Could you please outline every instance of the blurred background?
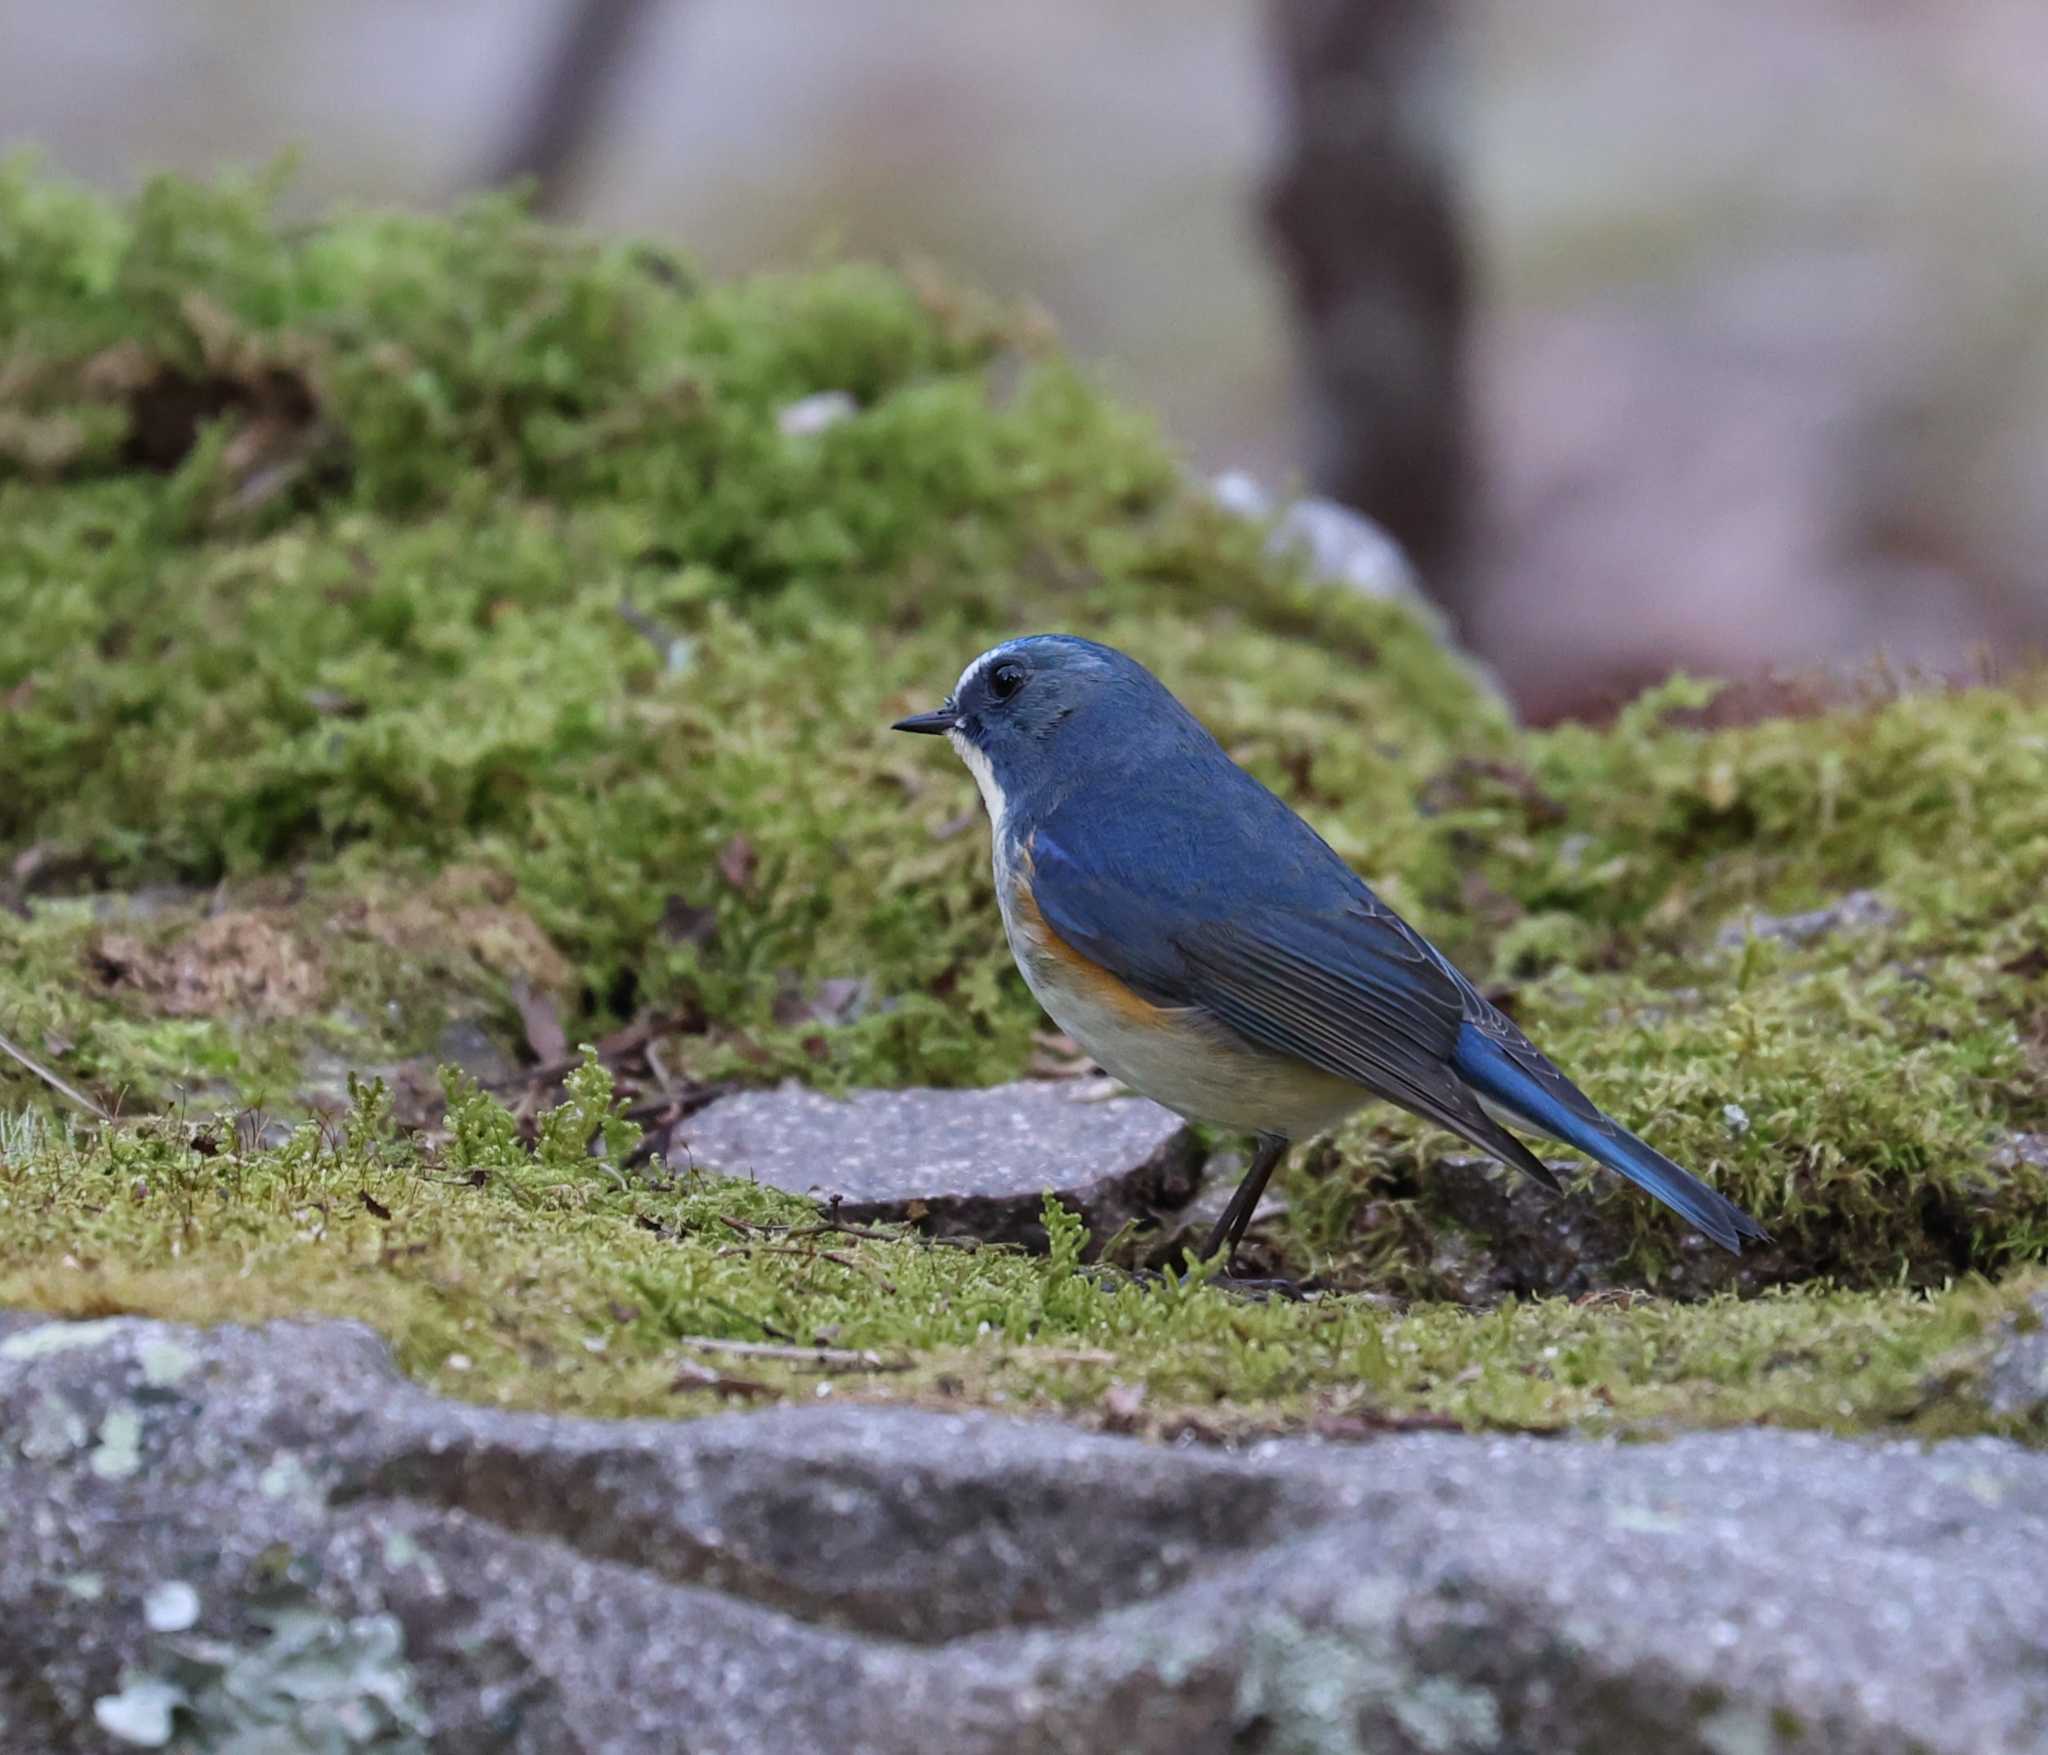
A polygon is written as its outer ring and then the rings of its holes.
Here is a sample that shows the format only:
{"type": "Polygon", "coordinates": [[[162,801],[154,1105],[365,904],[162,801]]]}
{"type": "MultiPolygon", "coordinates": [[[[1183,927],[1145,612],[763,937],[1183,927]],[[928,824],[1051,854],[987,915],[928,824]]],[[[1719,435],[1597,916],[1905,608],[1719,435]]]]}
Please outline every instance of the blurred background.
{"type": "Polygon", "coordinates": [[[1002,293],[1038,300],[1107,383],[1154,408],[1194,463],[1361,506],[1409,545],[1433,594],[1533,719],[1599,714],[1673,666],[1750,680],[1893,667],[1968,676],[2048,641],[2048,6],[2026,0],[980,0],[79,0],[0,7],[0,145],[37,147],[61,171],[118,189],[161,167],[198,172],[300,152],[293,201],[437,204],[518,175],[565,221],[670,239],[718,274],[842,253],[932,257],[1002,293]]]}

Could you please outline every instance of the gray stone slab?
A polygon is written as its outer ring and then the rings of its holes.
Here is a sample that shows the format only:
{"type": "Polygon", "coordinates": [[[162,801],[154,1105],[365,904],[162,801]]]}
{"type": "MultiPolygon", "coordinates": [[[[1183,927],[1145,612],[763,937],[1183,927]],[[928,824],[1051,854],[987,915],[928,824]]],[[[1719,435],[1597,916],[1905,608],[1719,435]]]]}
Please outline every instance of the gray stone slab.
{"type": "Polygon", "coordinates": [[[1347,1755],[1476,1755],[1482,1751],[2021,1755],[2048,1738],[2048,1459],[2008,1443],[1867,1444],[1763,1431],[1688,1436],[1654,1446],[1410,1433],[1355,1446],[1273,1441],[1237,1456],[1080,1434],[1051,1423],[852,1407],[606,1424],[439,1402],[402,1379],[367,1332],[337,1323],[208,1330],[112,1319],[0,1326],[0,1747],[64,1754],[132,1747],[180,1701],[188,1750],[362,1748],[529,1754],[831,1750],[843,1755],[1324,1751],[1347,1755]]]}
{"type": "Polygon", "coordinates": [[[1096,1239],[1108,1238],[1124,1223],[1183,1205],[1194,1192],[1201,1156],[1200,1142],[1179,1116],[1139,1097],[1104,1097],[1097,1081],[1027,1081],[986,1089],[862,1091],[837,1099],[795,1085],[725,1097],[686,1122],[669,1163],[745,1177],[831,1202],[849,1220],[917,1218],[934,1233],[1045,1246],[1040,1210],[1047,1190],[1083,1215],[1096,1239]]]}

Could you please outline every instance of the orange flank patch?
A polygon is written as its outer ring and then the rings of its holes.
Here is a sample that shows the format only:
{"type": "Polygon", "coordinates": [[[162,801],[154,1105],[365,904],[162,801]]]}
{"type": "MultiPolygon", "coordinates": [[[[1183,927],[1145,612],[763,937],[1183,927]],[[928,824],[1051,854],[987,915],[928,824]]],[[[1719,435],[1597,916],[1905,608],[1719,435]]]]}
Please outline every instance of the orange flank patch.
{"type": "Polygon", "coordinates": [[[1168,1009],[1150,1003],[1119,978],[1070,945],[1047,923],[1033,896],[1027,850],[1023,870],[1015,881],[1012,906],[1018,920],[1043,955],[1059,967],[1062,983],[1084,998],[1134,1025],[1162,1028],[1169,1024],[1168,1009]]]}

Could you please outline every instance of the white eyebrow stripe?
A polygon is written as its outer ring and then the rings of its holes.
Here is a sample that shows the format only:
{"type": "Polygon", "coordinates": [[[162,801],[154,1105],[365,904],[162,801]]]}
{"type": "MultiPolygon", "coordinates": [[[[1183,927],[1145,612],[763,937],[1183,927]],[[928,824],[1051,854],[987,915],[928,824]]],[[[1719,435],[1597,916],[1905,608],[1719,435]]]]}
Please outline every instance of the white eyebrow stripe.
{"type": "Polygon", "coordinates": [[[962,673],[956,684],[954,695],[955,701],[963,696],[969,685],[1003,653],[1009,648],[1005,645],[989,649],[972,661],[962,673]]]}

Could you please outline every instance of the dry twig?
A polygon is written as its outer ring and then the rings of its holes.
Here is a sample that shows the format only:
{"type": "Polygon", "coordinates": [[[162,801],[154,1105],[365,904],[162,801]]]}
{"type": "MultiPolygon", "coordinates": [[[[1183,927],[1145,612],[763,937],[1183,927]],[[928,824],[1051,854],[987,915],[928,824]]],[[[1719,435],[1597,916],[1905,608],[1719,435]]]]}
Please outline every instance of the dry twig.
{"type": "Polygon", "coordinates": [[[911,1369],[908,1360],[887,1360],[872,1350],[758,1342],[701,1336],[680,1337],[679,1345],[695,1351],[728,1354],[807,1365],[820,1370],[853,1370],[873,1372],[891,1372],[911,1369]]]}
{"type": "Polygon", "coordinates": [[[4,1035],[0,1035],[0,1050],[82,1110],[104,1122],[111,1122],[113,1118],[106,1109],[91,1097],[76,1088],[4,1035]]]}

